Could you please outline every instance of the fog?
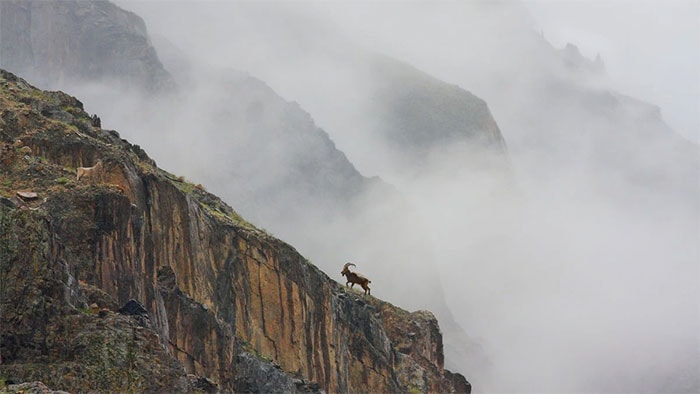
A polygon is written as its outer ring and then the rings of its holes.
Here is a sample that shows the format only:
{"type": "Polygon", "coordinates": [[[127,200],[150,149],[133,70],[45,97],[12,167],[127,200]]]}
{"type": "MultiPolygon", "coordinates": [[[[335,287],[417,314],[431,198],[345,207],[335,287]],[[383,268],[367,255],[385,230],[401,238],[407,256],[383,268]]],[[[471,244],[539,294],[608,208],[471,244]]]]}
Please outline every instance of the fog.
{"type": "MultiPolygon", "coordinates": [[[[236,209],[254,216],[254,223],[287,240],[337,281],[342,262],[353,261],[373,280],[373,294],[403,307],[440,309],[442,295],[465,336],[447,332],[446,364],[467,377],[477,392],[698,392],[699,340],[697,148],[668,128],[653,107],[623,95],[662,102],[661,116],[669,113],[686,137],[697,133],[697,74],[671,73],[663,61],[651,70],[632,52],[649,46],[645,35],[627,37],[626,55],[615,44],[598,48],[596,42],[611,42],[619,30],[596,30],[601,40],[581,42],[582,57],[572,48],[566,53],[554,11],[547,13],[547,3],[484,2],[430,3],[365,2],[267,3],[117,1],[119,5],[143,16],[166,67],[174,74],[183,90],[167,99],[107,95],[100,84],[75,86],[71,92],[84,100],[87,111],[100,113],[104,127],[117,129],[132,142],[143,146],[161,166],[217,193],[236,209]],[[375,82],[363,63],[374,53],[386,53],[444,81],[485,99],[507,143],[507,158],[467,143],[433,150],[409,166],[405,152],[381,138],[381,105],[371,95],[375,82]],[[293,144],[281,133],[278,140],[257,140],[255,130],[276,130],[293,122],[275,117],[291,110],[276,94],[310,113],[311,119],[293,121],[321,127],[363,176],[380,176],[406,200],[399,203],[380,188],[351,201],[349,213],[331,214],[274,183],[295,156],[326,149],[293,144]],[[235,103],[251,101],[250,92],[270,106],[257,129],[244,131],[246,115],[235,103]],[[264,213],[268,197],[274,205],[294,207],[292,224],[283,212],[264,213]],[[427,287],[419,278],[436,270],[443,291],[427,287]],[[249,74],[270,86],[242,86],[239,79],[249,74]],[[600,71],[591,57],[600,51],[609,73],[600,71]],[[482,348],[478,355],[462,348],[482,348]],[[547,14],[543,25],[535,17],[547,14]]],[[[697,64],[697,37],[682,34],[667,39],[679,52],[665,55],[697,64]]],[[[605,20],[622,20],[637,5],[631,2],[598,12],[629,12],[623,15],[606,15],[605,20]]],[[[602,19],[579,12],[582,30],[602,19]]],[[[658,4],[663,15],[674,15],[670,7],[658,4]]]]}
{"type": "Polygon", "coordinates": [[[666,120],[677,132],[694,141],[699,141],[700,119],[697,115],[697,110],[700,106],[700,81],[697,73],[700,68],[700,2],[693,0],[672,0],[662,3],[652,0],[634,1],[558,2],[534,0],[524,1],[551,43],[559,47],[571,42],[577,43],[585,55],[593,57],[599,52],[605,61],[611,84],[630,95],[661,106],[666,120]]]}

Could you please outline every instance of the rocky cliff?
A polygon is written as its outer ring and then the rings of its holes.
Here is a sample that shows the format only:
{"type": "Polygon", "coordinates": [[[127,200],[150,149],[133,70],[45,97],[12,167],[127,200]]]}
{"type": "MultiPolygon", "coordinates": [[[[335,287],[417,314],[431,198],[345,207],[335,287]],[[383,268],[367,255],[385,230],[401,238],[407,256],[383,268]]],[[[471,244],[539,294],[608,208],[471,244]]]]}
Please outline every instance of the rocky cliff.
{"type": "MultiPolygon", "coordinates": [[[[333,140],[300,105],[284,98],[264,82],[244,72],[205,69],[198,63],[176,73],[178,88],[142,99],[138,95],[114,94],[123,84],[161,92],[158,75],[166,74],[154,52],[142,19],[107,2],[57,2],[23,1],[3,4],[1,14],[13,21],[3,25],[4,60],[29,71],[21,76],[38,76],[54,89],[76,92],[102,117],[105,125],[118,128],[123,134],[147,147],[150,154],[172,171],[196,180],[234,205],[245,217],[295,245],[320,268],[331,273],[349,258],[376,282],[376,295],[411,309],[429,309],[439,316],[453,349],[470,341],[462,328],[453,323],[442,292],[431,241],[425,235],[426,226],[402,194],[379,179],[362,176],[333,140]],[[44,55],[42,62],[28,62],[37,51],[44,55]],[[50,47],[40,51],[49,31],[52,38],[50,47]],[[94,51],[109,48],[110,56],[96,56],[94,51]],[[32,40],[20,41],[29,31],[32,40]],[[81,58],[79,68],[71,63],[81,58]]],[[[436,143],[428,142],[426,150],[448,146],[463,129],[459,122],[469,120],[461,105],[472,105],[486,110],[491,126],[496,126],[483,102],[453,86],[447,108],[414,106],[407,109],[422,127],[436,121],[436,143]],[[441,138],[443,123],[455,126],[453,135],[441,138]],[[439,116],[430,119],[432,110],[439,110],[439,116]],[[453,116],[459,121],[444,120],[453,116]]],[[[396,61],[371,74],[378,79],[387,79],[383,93],[393,101],[406,93],[438,104],[440,91],[450,87],[396,61]],[[391,78],[395,68],[401,73],[401,78],[391,78]]],[[[352,107],[341,92],[330,92],[324,100],[339,108],[352,107]]],[[[400,138],[401,128],[356,128],[359,133],[386,131],[388,140],[400,138]]],[[[420,167],[425,163],[402,150],[395,154],[420,167]]],[[[241,50],[242,58],[254,57],[258,52],[250,47],[241,50]]],[[[469,123],[478,136],[481,118],[469,123]]],[[[365,69],[366,57],[362,54],[360,68],[365,69]]],[[[343,127],[356,127],[355,121],[348,121],[343,127]]],[[[384,104],[377,107],[386,114],[384,104]]],[[[235,17],[230,24],[242,22],[235,17]]],[[[179,62],[166,60],[168,66],[179,62]]],[[[231,47],[222,52],[236,52],[231,47]]],[[[189,53],[195,48],[183,47],[189,53]]],[[[395,121],[399,114],[390,115],[395,121]]]]}
{"type": "Polygon", "coordinates": [[[197,180],[228,201],[235,202],[236,209],[248,219],[293,243],[323,269],[334,269],[345,261],[332,261],[330,254],[362,259],[368,265],[381,261],[385,269],[373,272],[373,278],[395,292],[383,296],[416,308],[436,307],[444,302],[438,275],[427,261],[430,247],[415,213],[399,192],[379,179],[364,177],[330,137],[298,103],[285,99],[263,81],[243,71],[204,69],[199,63],[191,74],[180,75],[177,90],[160,89],[171,80],[151,45],[144,21],[138,16],[107,1],[80,1],[48,2],[27,0],[2,3],[0,14],[8,23],[2,23],[0,67],[5,64],[33,82],[38,77],[53,89],[74,91],[73,85],[109,125],[116,125],[131,139],[138,139],[158,161],[180,174],[197,180]],[[426,286],[401,292],[394,272],[406,264],[415,267],[403,280],[411,283],[424,282],[426,286]],[[138,95],[113,95],[124,84],[140,89],[160,92],[144,100],[138,95]],[[386,242],[408,251],[400,257],[396,254],[389,256],[384,245],[372,246],[378,234],[384,234],[386,242]],[[357,245],[366,245],[363,256],[354,253],[357,245]],[[352,238],[334,237],[336,233],[353,234],[352,238]],[[75,82],[90,83],[87,90],[75,82]],[[312,225],[298,226],[300,219],[312,225]],[[393,231],[395,227],[403,227],[403,233],[393,231]],[[190,155],[195,150],[206,154],[190,155]]]}
{"type": "Polygon", "coordinates": [[[40,380],[51,388],[64,390],[153,391],[169,392],[218,391],[440,392],[469,391],[469,385],[461,375],[445,371],[442,338],[435,318],[428,312],[411,313],[341,286],[300,256],[294,248],[249,224],[224,202],[202,189],[162,170],[139,147],[121,139],[116,132],[99,128],[76,99],[60,92],[42,92],[4,70],[0,75],[1,203],[0,262],[1,354],[0,375],[6,384],[40,380]],[[99,163],[97,167],[76,181],[76,168],[99,163]]]}
{"type": "Polygon", "coordinates": [[[63,1],[57,2],[16,0],[0,1],[0,67],[30,78],[43,86],[64,85],[71,82],[115,81],[124,86],[151,92],[171,89],[174,85],[172,78],[162,65],[151,43],[143,20],[135,14],[124,10],[107,1],[63,1]]]}

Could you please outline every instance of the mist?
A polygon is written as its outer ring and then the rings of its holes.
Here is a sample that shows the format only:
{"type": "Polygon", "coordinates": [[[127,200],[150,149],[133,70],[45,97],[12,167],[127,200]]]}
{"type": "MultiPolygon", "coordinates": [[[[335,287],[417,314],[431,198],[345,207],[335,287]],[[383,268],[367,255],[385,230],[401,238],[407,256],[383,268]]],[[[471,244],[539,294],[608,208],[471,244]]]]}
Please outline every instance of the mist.
{"type": "MultiPolygon", "coordinates": [[[[104,125],[143,147],[165,169],[204,185],[257,225],[290,243],[336,281],[344,261],[354,261],[373,281],[373,294],[408,309],[441,309],[443,301],[471,344],[481,349],[477,356],[454,344],[466,338],[446,332],[446,364],[466,376],[478,392],[698,392],[700,347],[697,147],[666,125],[663,115],[671,112],[686,137],[696,133],[697,91],[663,100],[662,110],[627,96],[659,97],[647,93],[663,89],[662,73],[636,71],[630,75],[644,76],[644,87],[597,69],[593,53],[601,52],[607,69],[615,69],[616,52],[588,40],[580,50],[547,39],[557,36],[534,18],[546,5],[539,3],[534,14],[521,2],[407,3],[266,3],[117,1],[117,5],[143,16],[164,65],[176,78],[182,90],[172,96],[156,98],[125,90],[114,96],[112,87],[94,83],[61,87],[84,100],[86,110],[100,114],[104,125]],[[485,100],[506,141],[507,159],[467,142],[413,157],[382,137],[381,105],[372,94],[377,83],[364,63],[374,53],[385,53],[485,100]],[[325,207],[274,184],[297,156],[326,150],[278,135],[279,144],[258,138],[260,130],[276,132],[287,123],[322,130],[363,176],[382,178],[400,197],[383,187],[366,189],[341,212],[325,207]],[[249,104],[257,99],[270,105],[251,129],[249,104]],[[279,118],[297,107],[309,113],[308,120],[279,118]],[[439,278],[440,290],[421,279],[431,271],[439,278]],[[267,210],[272,204],[293,210],[267,210]]],[[[697,63],[697,53],[681,55],[697,63]]]]}
{"type": "Polygon", "coordinates": [[[611,84],[621,91],[640,99],[659,105],[662,109],[666,120],[678,133],[695,142],[700,140],[700,118],[694,114],[700,105],[700,87],[697,71],[700,67],[700,3],[693,0],[672,0],[661,6],[657,1],[558,2],[532,0],[525,2],[549,41],[560,48],[570,41],[578,44],[584,54],[592,58],[599,53],[605,60],[611,84]]]}

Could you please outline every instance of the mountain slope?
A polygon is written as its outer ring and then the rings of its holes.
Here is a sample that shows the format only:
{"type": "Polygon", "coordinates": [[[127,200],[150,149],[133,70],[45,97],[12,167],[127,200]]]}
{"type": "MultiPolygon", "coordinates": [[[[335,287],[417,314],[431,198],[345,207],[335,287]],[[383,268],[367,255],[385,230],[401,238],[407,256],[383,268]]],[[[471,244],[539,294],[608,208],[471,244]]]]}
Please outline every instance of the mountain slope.
{"type": "MultiPolygon", "coordinates": [[[[385,296],[420,308],[443,303],[440,287],[438,275],[430,266],[430,246],[422,235],[421,220],[397,190],[378,179],[364,177],[304,109],[282,97],[263,82],[247,73],[191,66],[192,74],[183,77],[180,88],[142,100],[138,95],[112,94],[120,85],[105,84],[111,78],[141,84],[144,89],[156,83],[161,75],[167,75],[152,47],[143,22],[138,16],[106,2],[66,2],[46,4],[30,1],[4,4],[3,13],[6,17],[35,13],[41,17],[14,18],[15,22],[4,27],[9,32],[0,37],[7,49],[6,62],[21,62],[27,75],[45,75],[52,88],[66,89],[75,83],[55,76],[74,73],[77,79],[90,85],[77,84],[75,88],[96,110],[106,124],[115,125],[148,149],[151,154],[174,171],[199,180],[213,191],[235,204],[246,217],[296,245],[325,269],[334,269],[346,259],[356,259],[377,267],[372,277],[386,289],[397,288],[394,272],[402,267],[396,265],[402,258],[418,262],[404,280],[413,283],[423,282],[428,285],[415,291],[390,294],[385,296]],[[42,43],[9,40],[30,31],[33,36],[45,38],[38,24],[55,27],[52,34],[56,44],[41,62],[23,62],[42,43]],[[81,66],[96,70],[112,66],[108,75],[80,72],[59,59],[81,59],[81,66]],[[96,56],[92,48],[97,45],[110,48],[113,55],[134,67],[120,67],[110,59],[96,56]],[[397,255],[384,246],[393,244],[408,248],[409,252],[397,255]],[[381,245],[375,245],[376,234],[385,234],[388,239],[381,245]],[[331,254],[344,257],[324,267],[331,254]],[[402,231],[392,230],[395,224],[402,225],[402,231]],[[135,53],[149,54],[135,58],[135,53]],[[345,235],[351,232],[355,234],[351,239],[345,235]]],[[[390,72],[380,76],[394,87],[406,81],[392,81],[390,72]]],[[[443,84],[421,76],[426,83],[418,84],[421,92],[424,85],[443,84]]],[[[456,100],[450,111],[459,115],[461,102],[456,100]]],[[[493,127],[489,131],[499,133],[490,115],[487,119],[493,127]]],[[[428,123],[430,114],[421,112],[428,123]]]]}
{"type": "MultiPolygon", "coordinates": [[[[24,8],[41,15],[42,26],[55,26],[53,52],[43,64],[28,64],[29,75],[61,75],[75,73],[57,58],[83,59],[82,68],[110,71],[105,73],[80,72],[72,79],[53,78],[50,87],[78,91],[102,117],[104,124],[115,125],[133,140],[138,140],[159,162],[191,179],[196,179],[237,207],[246,218],[294,244],[320,267],[330,272],[349,259],[374,280],[376,295],[412,308],[429,308],[441,317],[451,317],[443,296],[439,273],[434,266],[434,252],[425,222],[400,192],[376,178],[363,177],[330,138],[298,104],[287,101],[261,81],[245,73],[190,66],[193,73],[178,81],[179,88],[144,100],[121,91],[120,84],[139,84],[140,77],[148,91],[165,71],[155,57],[143,21],[129,12],[117,10],[107,3],[72,2],[45,4],[30,1],[24,8]],[[112,67],[110,58],[90,57],[98,42],[134,67],[112,67]],[[41,68],[44,63],[54,68],[46,74],[41,68]],[[90,42],[84,46],[74,46],[72,42],[90,42]]],[[[460,88],[444,83],[395,60],[373,57],[376,62],[365,63],[359,67],[370,66],[370,77],[363,82],[379,80],[385,88],[374,93],[381,102],[379,119],[389,121],[389,127],[358,128],[358,132],[383,133],[388,147],[397,139],[408,143],[392,153],[374,156],[391,158],[393,171],[406,163],[420,171],[430,155],[449,148],[455,143],[482,143],[492,148],[501,165],[505,148],[497,126],[484,102],[460,88]],[[423,106],[425,99],[434,105],[423,106]]],[[[450,324],[451,343],[471,347],[471,341],[456,324],[450,324]]],[[[38,43],[6,42],[16,52],[31,53],[38,43]]],[[[7,25],[10,31],[39,29],[33,20],[24,25],[7,25]]],[[[334,93],[326,95],[328,102],[340,107],[350,107],[343,98],[336,102],[334,93]]],[[[479,354],[474,364],[480,364],[483,357],[479,354]]]]}
{"type": "Polygon", "coordinates": [[[2,337],[0,375],[12,381],[41,380],[52,388],[72,390],[133,390],[190,392],[204,386],[220,390],[308,390],[384,392],[407,391],[465,391],[470,388],[462,376],[444,371],[441,335],[436,321],[429,312],[408,313],[370,296],[362,296],[333,281],[286,244],[254,228],[216,197],[157,168],[141,149],[119,138],[116,132],[94,127],[78,100],[59,92],[42,92],[3,70],[0,75],[1,98],[2,176],[2,337]],[[102,160],[102,168],[75,181],[75,168],[102,160]],[[144,304],[145,312],[128,313],[127,306],[117,315],[115,309],[133,298],[144,304]],[[281,377],[271,380],[269,373],[277,373],[281,377]],[[86,309],[93,302],[96,309],[86,309]]]}

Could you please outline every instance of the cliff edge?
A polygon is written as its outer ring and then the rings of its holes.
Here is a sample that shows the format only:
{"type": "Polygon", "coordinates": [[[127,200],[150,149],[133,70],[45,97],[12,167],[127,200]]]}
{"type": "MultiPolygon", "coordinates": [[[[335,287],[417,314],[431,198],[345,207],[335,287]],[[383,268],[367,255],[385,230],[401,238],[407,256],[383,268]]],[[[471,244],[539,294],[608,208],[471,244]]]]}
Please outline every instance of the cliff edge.
{"type": "Polygon", "coordinates": [[[98,118],[88,116],[79,100],[60,92],[42,92],[8,72],[0,71],[0,368],[0,383],[7,385],[38,381],[53,389],[71,391],[228,392],[284,391],[289,392],[469,392],[471,387],[462,375],[445,371],[442,338],[436,319],[427,311],[411,313],[338,284],[301,256],[294,248],[247,223],[233,209],[201,187],[159,169],[141,148],[120,138],[116,131],[100,129],[98,118]]]}

